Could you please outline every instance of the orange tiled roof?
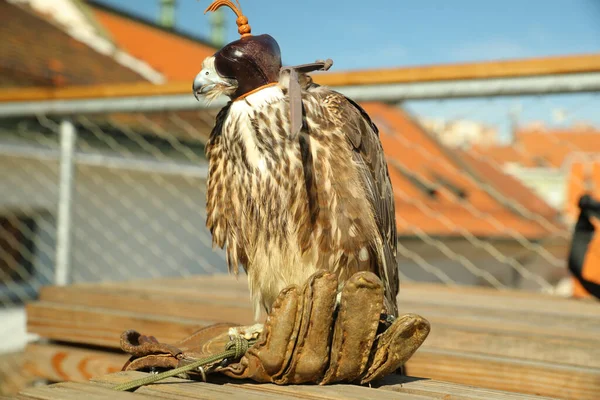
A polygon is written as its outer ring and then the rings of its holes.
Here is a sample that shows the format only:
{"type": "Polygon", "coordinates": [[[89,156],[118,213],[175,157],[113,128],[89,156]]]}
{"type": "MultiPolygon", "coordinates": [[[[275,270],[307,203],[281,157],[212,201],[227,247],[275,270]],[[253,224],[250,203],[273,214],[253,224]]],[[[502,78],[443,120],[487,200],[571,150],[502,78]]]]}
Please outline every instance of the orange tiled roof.
{"type": "Polygon", "coordinates": [[[516,132],[514,143],[509,146],[499,146],[489,147],[473,146],[472,151],[482,156],[487,157],[502,165],[506,163],[517,163],[525,167],[549,167],[560,168],[571,154],[581,152],[600,153],[600,130],[591,128],[577,129],[560,129],[546,130],[538,128],[531,129],[522,129],[516,132]]]}
{"type": "Polygon", "coordinates": [[[50,87],[55,86],[121,83],[146,81],[145,79],[132,70],[119,64],[111,57],[101,54],[75,39],[25,5],[16,5],[0,0],[0,13],[2,20],[0,27],[0,87],[50,87]]]}
{"type": "Polygon", "coordinates": [[[203,59],[217,52],[214,48],[197,38],[174,30],[166,29],[149,21],[144,20],[140,18],[95,2],[89,2],[90,9],[97,20],[109,33],[117,45],[135,57],[145,61],[162,74],[170,81],[191,81],[200,69],[203,59]]]}
{"type": "MultiPolygon", "coordinates": [[[[451,152],[429,135],[403,110],[380,103],[361,103],[380,130],[382,143],[388,159],[390,174],[396,197],[396,210],[399,235],[413,235],[420,230],[430,235],[449,236],[463,235],[467,232],[472,235],[488,237],[511,237],[518,233],[529,238],[547,236],[550,232],[538,223],[524,217],[516,212],[483,189],[482,183],[476,180],[466,166],[456,161],[451,152]]],[[[517,192],[509,187],[516,181],[497,170],[482,172],[477,178],[490,185],[505,196],[531,210],[542,206],[547,218],[553,218],[555,214],[552,209],[545,205],[527,188],[519,187],[517,192]]]]}
{"type": "Polygon", "coordinates": [[[551,166],[556,167],[560,167],[566,159],[569,154],[580,152],[600,153],[600,131],[592,128],[582,129],[543,130],[539,129],[527,130],[521,130],[516,133],[516,140],[525,148],[527,153],[533,154],[547,162],[551,166]]]}
{"type": "Polygon", "coordinates": [[[477,179],[485,184],[487,184],[499,194],[494,197],[502,203],[512,207],[517,204],[530,212],[541,216],[551,221],[559,216],[559,212],[514,177],[503,172],[501,166],[482,157],[461,151],[456,153],[458,154],[457,162],[470,169],[469,173],[477,179]]]}

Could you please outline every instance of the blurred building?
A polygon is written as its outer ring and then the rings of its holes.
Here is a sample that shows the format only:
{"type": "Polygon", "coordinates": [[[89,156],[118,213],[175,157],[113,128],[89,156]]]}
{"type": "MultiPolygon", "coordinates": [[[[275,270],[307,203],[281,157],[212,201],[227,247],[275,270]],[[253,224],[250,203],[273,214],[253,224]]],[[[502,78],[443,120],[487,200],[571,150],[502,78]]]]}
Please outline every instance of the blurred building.
{"type": "Polygon", "coordinates": [[[469,147],[473,145],[490,146],[497,143],[497,129],[479,122],[468,120],[449,120],[423,117],[418,119],[423,127],[437,136],[442,143],[452,148],[462,148],[469,147]]]}
{"type": "Polygon", "coordinates": [[[534,191],[548,203],[558,210],[567,223],[573,223],[577,215],[577,201],[585,191],[600,196],[600,173],[597,165],[600,158],[600,130],[585,124],[578,124],[568,127],[551,129],[538,122],[515,131],[513,143],[508,146],[476,146],[471,149],[471,153],[489,160],[518,179],[534,191]]]}

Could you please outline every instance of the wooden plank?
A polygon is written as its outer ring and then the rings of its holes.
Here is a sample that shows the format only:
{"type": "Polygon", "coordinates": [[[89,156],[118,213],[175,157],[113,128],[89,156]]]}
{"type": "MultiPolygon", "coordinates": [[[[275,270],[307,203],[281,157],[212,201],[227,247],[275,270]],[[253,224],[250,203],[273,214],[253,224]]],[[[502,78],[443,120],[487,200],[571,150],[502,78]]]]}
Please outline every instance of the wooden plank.
{"type": "Polygon", "coordinates": [[[143,290],[130,290],[126,291],[102,288],[83,288],[79,287],[63,288],[52,287],[44,290],[41,296],[41,300],[64,305],[75,305],[148,314],[152,315],[185,318],[197,318],[209,321],[222,322],[230,322],[249,325],[255,323],[251,303],[246,299],[237,301],[233,299],[218,299],[200,294],[195,297],[177,290],[168,295],[161,293],[152,292],[150,287],[143,290]]]}
{"type": "Polygon", "coordinates": [[[173,343],[189,335],[201,327],[214,323],[213,321],[207,321],[166,317],[157,317],[153,315],[69,305],[45,302],[35,302],[27,305],[27,325],[29,333],[36,333],[42,337],[55,340],[111,347],[118,347],[118,341],[122,332],[129,329],[134,329],[154,335],[160,341],[173,343]]]}
{"type": "MultiPolygon", "coordinates": [[[[563,314],[578,316],[600,316],[600,309],[598,301],[591,302],[572,299],[567,299],[557,296],[546,294],[513,290],[501,290],[472,286],[449,286],[437,284],[406,282],[402,282],[399,298],[400,305],[405,301],[412,302],[420,302],[429,304],[467,306],[513,311],[530,311],[547,313],[552,315],[563,314]]],[[[156,291],[160,293],[173,293],[172,288],[191,296],[200,295],[204,297],[223,294],[223,298],[231,298],[242,299],[249,294],[246,278],[242,275],[238,278],[225,274],[204,276],[194,276],[182,278],[167,278],[121,282],[107,282],[100,284],[78,284],[71,287],[94,288],[98,287],[129,291],[156,291]]],[[[42,288],[42,295],[47,288],[42,288]]]]}
{"type": "Polygon", "coordinates": [[[500,357],[428,348],[420,348],[406,364],[406,373],[412,376],[420,376],[442,381],[521,393],[554,397],[562,399],[595,400],[600,392],[600,369],[596,368],[577,367],[553,363],[539,362],[520,360],[508,357],[500,357]]]}
{"type": "MultiPolygon", "coordinates": [[[[498,399],[519,400],[528,400],[532,399],[545,400],[551,398],[521,394],[515,394],[507,392],[477,388],[468,386],[413,377],[389,376],[371,388],[354,385],[341,384],[333,386],[297,385],[281,386],[240,381],[224,378],[219,378],[213,377],[216,384],[210,384],[199,382],[192,382],[174,378],[167,380],[164,385],[158,384],[139,389],[135,392],[150,393],[151,390],[156,390],[162,386],[164,394],[169,388],[177,387],[178,391],[187,386],[191,392],[202,392],[206,387],[214,386],[229,387],[244,393],[255,394],[269,398],[273,395],[277,398],[290,397],[335,399],[339,398],[350,399],[383,399],[387,398],[434,399],[494,400],[498,399]],[[394,392],[391,398],[389,392],[394,392]]],[[[109,387],[145,376],[146,374],[135,372],[122,372],[92,379],[92,382],[109,387]]]]}
{"type": "MultiPolygon", "coordinates": [[[[407,363],[407,371],[410,375],[431,378],[437,380],[477,386],[484,388],[532,394],[541,394],[566,399],[571,398],[592,399],[591,393],[600,389],[600,369],[577,367],[545,362],[529,362],[510,357],[488,356],[458,351],[449,351],[423,346],[407,363]]],[[[38,373],[40,378],[55,380],[67,377],[71,380],[85,381],[85,377],[97,371],[112,371],[120,369],[128,357],[122,354],[104,353],[92,350],[79,349],[69,346],[47,345],[31,345],[31,353],[36,359],[36,369],[31,371],[38,373]],[[94,368],[84,367],[87,372],[79,372],[79,362],[92,359],[94,364],[94,368]],[[57,354],[65,354],[58,363],[55,358],[57,354]]]]}
{"type": "MultiPolygon", "coordinates": [[[[464,301],[465,297],[482,300],[484,304],[494,307],[500,307],[507,308],[503,301],[510,300],[516,300],[528,309],[532,307],[539,310],[539,305],[546,306],[550,304],[568,305],[570,310],[584,310],[589,313],[598,314],[598,301],[583,301],[579,299],[570,299],[548,294],[518,290],[498,290],[494,288],[455,285],[454,286],[430,283],[408,282],[402,282],[399,299],[413,300],[424,296],[431,301],[448,299],[448,296],[455,301],[464,301]]],[[[156,278],[128,281],[121,281],[94,283],[80,283],[68,286],[90,288],[97,287],[136,290],[151,287],[164,290],[173,289],[190,289],[197,292],[207,289],[218,291],[223,289],[243,292],[244,296],[248,294],[248,286],[246,276],[242,274],[237,278],[229,274],[214,274],[212,275],[196,275],[185,277],[178,277],[156,278]]]]}
{"type": "Polygon", "coordinates": [[[415,298],[424,303],[447,305],[455,305],[497,309],[512,311],[528,311],[541,312],[553,315],[562,314],[586,317],[600,317],[600,307],[598,302],[588,302],[572,299],[567,299],[556,296],[538,293],[530,293],[519,291],[500,291],[495,289],[472,287],[454,287],[432,284],[407,284],[401,286],[399,300],[401,305],[403,300],[409,301],[415,298]]]}
{"type": "MultiPolygon", "coordinates": [[[[456,64],[437,65],[381,69],[319,73],[314,74],[314,80],[319,84],[328,86],[369,85],[426,82],[450,80],[484,79],[538,76],[543,75],[600,72],[600,54],[583,54],[566,56],[456,64]]],[[[25,88],[0,90],[0,102],[58,100],[68,100],[90,98],[100,98],[190,94],[190,82],[173,82],[161,85],[146,83],[76,86],[63,88],[25,88]]]]}
{"type": "Polygon", "coordinates": [[[156,399],[157,397],[139,393],[119,392],[97,385],[82,383],[75,383],[67,382],[41,387],[25,389],[19,393],[18,399],[54,400],[104,400],[108,399],[115,400],[145,400],[156,399]]]}
{"type": "Polygon", "coordinates": [[[485,323],[493,324],[497,329],[502,330],[505,323],[505,329],[524,331],[539,335],[548,334],[556,336],[594,340],[600,338],[600,317],[593,318],[568,314],[550,314],[544,311],[511,310],[486,308],[470,304],[461,305],[457,304],[440,305],[421,302],[406,301],[401,304],[402,310],[413,312],[441,322],[455,325],[464,323],[468,324],[485,323]]]}
{"type": "MultiPolygon", "coordinates": [[[[256,400],[267,399],[280,399],[284,398],[295,399],[357,399],[401,399],[430,400],[431,397],[409,395],[399,392],[393,394],[354,385],[336,385],[333,391],[331,387],[316,387],[311,385],[293,386],[279,386],[268,384],[244,383],[239,384],[233,383],[218,384],[184,380],[171,377],[169,380],[139,388],[134,392],[150,395],[157,394],[161,396],[175,399],[180,398],[207,399],[221,398],[250,399],[256,400]]],[[[93,379],[93,382],[109,387],[146,376],[146,374],[138,372],[123,372],[93,379]]],[[[220,378],[218,382],[224,382],[220,378]]]]}
{"type": "MultiPolygon", "coordinates": [[[[493,325],[486,321],[479,325],[475,322],[461,321],[454,317],[443,316],[439,317],[424,313],[434,325],[431,333],[423,346],[444,349],[502,356],[510,356],[518,358],[600,368],[600,338],[590,333],[585,341],[577,337],[565,337],[558,334],[548,326],[540,326],[538,334],[530,329],[516,329],[507,322],[499,321],[493,325]]],[[[112,338],[104,336],[102,341],[95,341],[91,344],[101,344],[114,348],[119,346],[117,331],[112,338]]],[[[134,322],[121,322],[124,315],[120,314],[116,320],[107,320],[106,324],[132,327],[139,330],[134,322]]],[[[147,326],[149,334],[160,337],[165,334],[163,326],[147,326]]],[[[82,331],[70,331],[70,335],[79,335],[73,341],[90,340],[88,335],[94,332],[86,333],[81,340],[82,331]]],[[[67,310],[64,316],[71,315],[72,320],[79,318],[80,313],[67,310]]],[[[182,311],[191,304],[186,302],[179,309],[176,302],[172,306],[173,310],[182,311]]],[[[70,340],[62,334],[53,338],[57,340],[70,340]]],[[[140,317],[140,313],[131,313],[131,319],[140,317]]],[[[200,318],[205,319],[207,315],[203,313],[198,313],[200,318]]],[[[110,313],[103,313],[105,318],[110,318],[110,313]]],[[[222,320],[236,320],[226,316],[222,320]]],[[[32,317],[31,324],[38,322],[32,317]]],[[[174,325],[168,325],[170,332],[174,325]]],[[[573,329],[574,324],[568,329],[573,329]]]]}
{"type": "MultiPolygon", "coordinates": [[[[207,295],[205,289],[200,287],[196,290],[169,290],[162,286],[155,289],[150,284],[142,288],[128,289],[109,286],[82,287],[78,285],[64,288],[50,287],[42,289],[40,299],[67,304],[78,304],[113,309],[141,312],[150,312],[157,315],[166,315],[189,318],[194,317],[217,321],[245,324],[252,324],[251,305],[246,296],[227,298],[230,292],[226,292],[222,297],[216,297],[212,294],[207,295]]],[[[453,293],[436,303],[418,290],[414,296],[405,295],[413,288],[409,285],[401,291],[405,294],[400,303],[402,311],[414,312],[429,318],[452,316],[453,319],[498,322],[497,326],[520,326],[524,329],[532,329],[531,333],[542,334],[549,332],[553,335],[562,335],[566,337],[582,338],[582,336],[592,339],[600,336],[600,307],[595,307],[593,315],[598,318],[590,318],[590,313],[553,312],[533,307],[519,308],[517,312],[504,306],[497,308],[482,306],[479,298],[471,299],[468,292],[459,295],[472,301],[464,301],[456,298],[459,294],[453,293]]],[[[491,304],[503,304],[501,300],[491,304]]],[[[568,300],[558,299],[563,303],[568,300]]],[[[493,291],[487,295],[494,295],[493,291]]]]}
{"type": "Polygon", "coordinates": [[[597,368],[600,374],[600,341],[598,337],[593,340],[580,340],[548,335],[537,335],[526,332],[509,330],[503,331],[495,329],[448,325],[432,321],[432,331],[422,347],[424,349],[439,349],[456,351],[464,353],[484,354],[494,356],[511,357],[515,359],[542,361],[559,364],[597,368]]]}
{"type": "MultiPolygon", "coordinates": [[[[247,398],[255,400],[278,398],[272,396],[256,395],[255,393],[217,385],[201,382],[194,382],[178,378],[168,378],[160,382],[135,389],[136,393],[159,396],[162,398],[175,400],[182,399],[203,399],[226,398],[233,398],[238,399],[247,398]]],[[[146,376],[146,374],[138,372],[121,372],[119,373],[96,377],[90,381],[95,384],[112,389],[116,385],[146,376]]]]}
{"type": "MultiPolygon", "coordinates": [[[[518,358],[578,365],[600,367],[600,333],[584,326],[591,323],[588,319],[567,318],[567,321],[547,316],[521,317],[520,313],[500,311],[498,316],[489,311],[459,307],[424,307],[414,304],[407,308],[427,317],[433,325],[432,332],[423,346],[495,355],[511,355],[518,358]]],[[[105,324],[142,330],[133,319],[144,315],[159,318],[181,317],[193,324],[199,321],[222,322],[228,321],[244,324],[252,324],[252,316],[249,305],[242,307],[224,307],[204,301],[190,300],[176,296],[155,298],[151,296],[141,297],[134,292],[115,294],[111,291],[103,292],[97,289],[66,288],[54,291],[58,294],[52,299],[79,304],[74,311],[63,307],[63,317],[74,314],[70,319],[77,319],[81,306],[97,305],[96,310],[106,307],[108,312],[100,311],[107,320],[105,324]],[[120,312],[113,321],[110,310],[117,307],[120,312]],[[132,322],[122,322],[125,315],[131,316],[132,322]]],[[[145,332],[162,338],[164,327],[145,325],[149,330],[145,332]]],[[[118,347],[118,335],[115,331],[112,341],[92,342],[113,347],[118,347]]],[[[35,325],[38,321],[32,312],[30,324],[33,332],[43,334],[35,325]]],[[[81,340],[89,340],[90,331],[81,340]]]]}
{"type": "Polygon", "coordinates": [[[73,346],[32,343],[26,347],[26,361],[23,367],[29,374],[53,382],[69,381],[80,382],[86,382],[94,377],[105,375],[112,373],[119,372],[124,364],[129,359],[129,355],[118,352],[80,348],[73,346]]]}
{"type": "MultiPolygon", "coordinates": [[[[531,313],[527,315],[503,310],[491,312],[480,308],[429,306],[407,303],[410,311],[419,313],[429,319],[433,327],[432,332],[423,346],[444,349],[494,355],[511,355],[518,358],[595,367],[600,367],[600,338],[597,320],[573,317],[557,318],[551,315],[531,313]],[[589,327],[596,323],[595,330],[589,327]]],[[[196,327],[200,324],[227,321],[243,324],[253,323],[249,305],[239,307],[224,307],[202,300],[179,298],[179,294],[167,297],[147,295],[143,297],[133,291],[115,294],[110,290],[104,292],[96,288],[84,290],[75,287],[54,290],[53,299],[73,303],[73,308],[61,305],[60,313],[63,319],[86,321],[90,319],[89,310],[94,309],[91,325],[79,326],[77,330],[63,331],[64,322],[53,319],[49,322],[43,311],[44,302],[31,305],[40,313],[30,313],[30,330],[43,336],[58,340],[68,340],[86,344],[97,344],[117,348],[119,335],[123,330],[133,328],[158,337],[165,341],[170,337],[177,341],[186,336],[174,337],[173,331],[177,324],[180,332],[186,330],[171,317],[179,317],[189,325],[196,327]],[[105,326],[122,327],[121,331],[112,330],[112,336],[103,336],[101,340],[91,338],[99,333],[96,315],[103,315],[105,326]],[[47,324],[41,327],[38,314],[45,318],[47,324]],[[81,307],[92,305],[101,306],[96,308],[81,307]],[[144,321],[143,325],[138,322],[141,317],[144,321]]]]}
{"type": "Polygon", "coordinates": [[[13,395],[36,379],[34,375],[30,374],[23,370],[23,366],[26,361],[26,355],[22,352],[0,354],[0,400],[2,395],[13,395]]]}
{"type": "MultiPolygon", "coordinates": [[[[432,332],[423,346],[408,363],[409,373],[462,383],[477,384],[486,388],[507,389],[535,394],[541,391],[547,396],[555,393],[541,389],[545,381],[552,381],[551,387],[564,384],[566,390],[585,396],[587,390],[600,390],[600,349],[598,307],[594,304],[529,293],[515,293],[514,302],[512,294],[483,288],[455,288],[426,284],[406,284],[401,291],[401,303],[408,312],[416,312],[428,318],[432,324],[432,332]],[[561,374],[575,378],[568,381],[556,379],[561,374]]],[[[174,342],[186,336],[202,324],[213,323],[212,319],[235,321],[230,316],[251,316],[247,297],[235,297],[242,293],[247,294],[247,285],[225,276],[215,276],[208,278],[173,279],[144,284],[138,282],[125,290],[127,284],[78,285],[61,289],[51,288],[42,292],[43,297],[56,301],[34,303],[29,324],[36,333],[55,339],[117,347],[120,332],[132,328],[157,336],[161,341],[174,342]],[[224,294],[218,300],[212,297],[217,293],[224,294]],[[214,310],[227,310],[219,315],[214,310]]],[[[50,350],[45,357],[47,366],[51,363],[50,350]]],[[[569,398],[568,394],[558,391],[560,398],[569,398]]]]}
{"type": "Polygon", "coordinates": [[[555,397],[551,397],[501,391],[472,386],[434,380],[426,378],[422,378],[407,376],[390,375],[385,378],[377,382],[372,386],[380,390],[387,390],[425,396],[430,396],[437,399],[462,399],[466,398],[474,400],[541,400],[556,399],[555,397]]]}

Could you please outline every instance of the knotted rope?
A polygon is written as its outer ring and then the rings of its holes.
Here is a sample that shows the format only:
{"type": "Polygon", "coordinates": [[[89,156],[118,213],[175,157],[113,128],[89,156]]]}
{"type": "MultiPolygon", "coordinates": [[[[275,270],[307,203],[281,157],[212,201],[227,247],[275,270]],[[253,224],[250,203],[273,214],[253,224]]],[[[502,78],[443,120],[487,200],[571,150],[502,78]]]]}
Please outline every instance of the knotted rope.
{"type": "Polygon", "coordinates": [[[249,347],[254,344],[257,340],[247,340],[237,336],[227,343],[223,352],[195,361],[191,363],[174,369],[151,375],[115,386],[113,389],[119,391],[127,391],[138,388],[145,385],[151,384],[170,377],[173,377],[186,372],[199,369],[204,378],[204,373],[203,366],[210,365],[225,360],[229,360],[234,361],[239,359],[245,354],[249,347]]]}

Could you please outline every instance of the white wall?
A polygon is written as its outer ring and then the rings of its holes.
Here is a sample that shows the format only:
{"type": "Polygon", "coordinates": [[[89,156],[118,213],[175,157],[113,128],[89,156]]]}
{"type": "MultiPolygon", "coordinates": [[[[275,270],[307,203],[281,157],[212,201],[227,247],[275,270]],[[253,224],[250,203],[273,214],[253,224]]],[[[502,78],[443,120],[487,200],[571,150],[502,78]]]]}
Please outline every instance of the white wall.
{"type": "Polygon", "coordinates": [[[567,177],[565,172],[561,169],[549,168],[526,168],[509,164],[504,169],[505,172],[520,180],[526,186],[536,193],[550,205],[558,210],[564,210],[566,198],[566,185],[567,177]]]}

